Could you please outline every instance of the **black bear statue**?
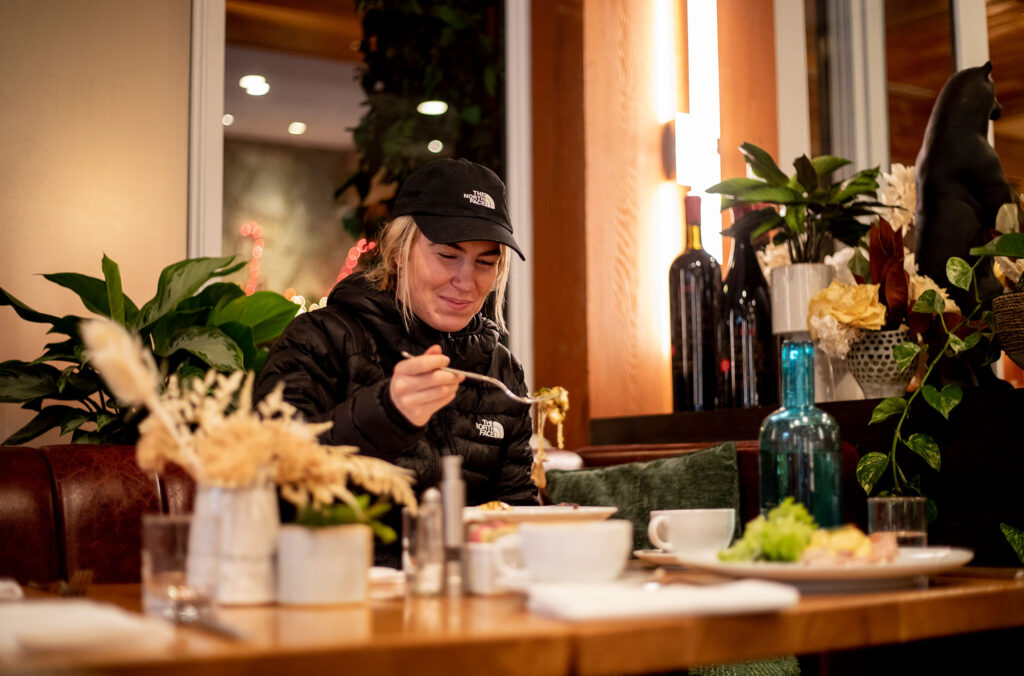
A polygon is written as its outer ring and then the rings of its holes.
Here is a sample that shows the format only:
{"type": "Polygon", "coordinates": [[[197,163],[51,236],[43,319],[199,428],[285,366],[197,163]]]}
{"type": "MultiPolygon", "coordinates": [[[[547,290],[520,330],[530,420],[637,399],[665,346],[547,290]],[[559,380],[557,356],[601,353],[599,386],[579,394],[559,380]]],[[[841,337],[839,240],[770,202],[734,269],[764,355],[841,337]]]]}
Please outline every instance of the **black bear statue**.
{"type": "MultiPolygon", "coordinates": [[[[1002,205],[1011,201],[1011,195],[998,155],[987,139],[989,121],[999,119],[1001,107],[996,99],[991,61],[982,66],[958,71],[946,82],[933,107],[916,162],[917,203],[915,216],[916,260],[920,272],[948,290],[965,315],[975,307],[974,290],[966,291],[949,285],[946,273],[946,261],[953,256],[963,258],[973,264],[976,259],[968,254],[969,248],[986,244],[988,231],[994,228],[997,212],[1002,205]]],[[[985,260],[977,269],[979,295],[984,303],[1000,292],[1001,287],[992,270],[992,262],[985,260]]]]}

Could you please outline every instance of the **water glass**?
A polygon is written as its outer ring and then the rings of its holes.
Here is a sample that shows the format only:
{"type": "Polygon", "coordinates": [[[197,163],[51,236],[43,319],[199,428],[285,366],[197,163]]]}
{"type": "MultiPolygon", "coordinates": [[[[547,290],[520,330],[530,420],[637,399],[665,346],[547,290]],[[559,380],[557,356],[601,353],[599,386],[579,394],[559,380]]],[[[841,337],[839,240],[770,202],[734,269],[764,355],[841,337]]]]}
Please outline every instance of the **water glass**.
{"type": "Polygon", "coordinates": [[[211,609],[211,589],[189,583],[187,571],[189,535],[192,516],[185,515],[144,514],[142,520],[142,591],[144,612],[163,616],[173,620],[193,619],[211,609]]]}
{"type": "Polygon", "coordinates": [[[927,545],[927,499],[923,497],[874,497],[868,499],[868,533],[891,532],[896,536],[898,545],[902,547],[907,546],[923,547],[927,545]]]}

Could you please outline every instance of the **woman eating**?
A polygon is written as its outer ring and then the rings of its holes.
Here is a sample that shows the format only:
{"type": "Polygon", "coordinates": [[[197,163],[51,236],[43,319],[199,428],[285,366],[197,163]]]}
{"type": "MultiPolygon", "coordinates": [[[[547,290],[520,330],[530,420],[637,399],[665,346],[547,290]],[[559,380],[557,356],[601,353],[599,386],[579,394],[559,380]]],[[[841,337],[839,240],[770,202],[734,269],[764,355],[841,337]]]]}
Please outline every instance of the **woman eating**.
{"type": "MultiPolygon", "coordinates": [[[[324,443],[357,446],[363,452],[415,471],[417,495],[440,482],[442,455],[461,455],[467,505],[499,500],[512,504],[537,504],[536,490],[529,478],[532,456],[529,444],[532,428],[529,407],[511,399],[497,388],[440,369],[447,366],[496,377],[521,396],[527,392],[521,365],[498,339],[505,328],[502,310],[512,250],[524,258],[513,236],[502,181],[489,169],[465,160],[440,159],[419,170],[402,185],[394,204],[394,217],[379,237],[379,261],[368,272],[353,274],[335,285],[324,308],[299,315],[274,344],[256,386],[256,398],[264,397],[280,382],[284,382],[284,398],[312,421],[332,421],[335,425],[321,436],[324,443]],[[493,298],[494,320],[482,311],[487,299],[493,298]],[[403,360],[402,351],[415,356],[403,360]]],[[[378,550],[377,563],[398,565],[397,552],[378,550]]]]}

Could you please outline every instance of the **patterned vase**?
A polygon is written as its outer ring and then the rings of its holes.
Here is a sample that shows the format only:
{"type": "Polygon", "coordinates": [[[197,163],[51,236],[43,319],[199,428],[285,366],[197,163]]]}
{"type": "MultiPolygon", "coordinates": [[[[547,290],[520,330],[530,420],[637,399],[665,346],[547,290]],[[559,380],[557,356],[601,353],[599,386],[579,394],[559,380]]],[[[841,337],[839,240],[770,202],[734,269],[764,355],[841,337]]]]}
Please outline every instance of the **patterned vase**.
{"type": "Polygon", "coordinates": [[[915,372],[916,360],[902,370],[898,368],[892,353],[895,346],[909,341],[910,335],[909,329],[900,329],[873,331],[862,331],[860,336],[851,346],[846,359],[850,370],[861,387],[865,398],[873,399],[877,398],[898,397],[903,395],[915,372]]]}

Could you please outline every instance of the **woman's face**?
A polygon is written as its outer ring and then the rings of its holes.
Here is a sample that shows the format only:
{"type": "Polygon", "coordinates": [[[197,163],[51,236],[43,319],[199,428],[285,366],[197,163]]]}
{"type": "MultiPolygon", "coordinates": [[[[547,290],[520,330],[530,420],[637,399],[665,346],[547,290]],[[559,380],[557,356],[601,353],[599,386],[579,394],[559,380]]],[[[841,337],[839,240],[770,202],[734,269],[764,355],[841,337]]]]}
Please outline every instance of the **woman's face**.
{"type": "Polygon", "coordinates": [[[411,247],[407,269],[410,308],[418,317],[436,330],[450,332],[461,330],[482,307],[495,281],[501,245],[490,241],[472,241],[437,245],[418,232],[411,247]]]}

